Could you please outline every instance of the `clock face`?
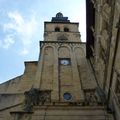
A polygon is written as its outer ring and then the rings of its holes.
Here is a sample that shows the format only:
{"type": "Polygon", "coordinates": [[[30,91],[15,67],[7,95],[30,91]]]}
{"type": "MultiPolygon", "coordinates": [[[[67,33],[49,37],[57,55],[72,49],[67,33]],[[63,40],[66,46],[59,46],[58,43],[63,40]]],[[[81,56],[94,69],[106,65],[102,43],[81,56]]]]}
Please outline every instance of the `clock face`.
{"type": "Polygon", "coordinates": [[[70,61],[68,60],[62,60],[59,62],[63,65],[69,65],[70,63],[70,61]]]}

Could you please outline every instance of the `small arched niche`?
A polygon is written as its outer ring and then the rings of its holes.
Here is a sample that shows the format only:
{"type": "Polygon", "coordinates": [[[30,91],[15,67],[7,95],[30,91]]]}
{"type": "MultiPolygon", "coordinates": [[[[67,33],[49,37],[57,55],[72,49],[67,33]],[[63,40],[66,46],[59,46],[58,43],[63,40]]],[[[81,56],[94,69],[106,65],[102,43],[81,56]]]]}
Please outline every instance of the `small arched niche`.
{"type": "Polygon", "coordinates": [[[68,46],[61,46],[58,50],[58,54],[59,58],[70,58],[70,50],[68,46]]]}

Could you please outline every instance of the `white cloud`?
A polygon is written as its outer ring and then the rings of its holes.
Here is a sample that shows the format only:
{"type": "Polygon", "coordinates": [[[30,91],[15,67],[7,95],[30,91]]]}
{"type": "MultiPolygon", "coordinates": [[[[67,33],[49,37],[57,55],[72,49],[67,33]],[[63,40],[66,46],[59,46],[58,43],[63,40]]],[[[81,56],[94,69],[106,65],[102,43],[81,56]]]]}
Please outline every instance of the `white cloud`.
{"type": "Polygon", "coordinates": [[[14,20],[12,21],[14,22],[18,25],[20,25],[24,24],[24,20],[22,16],[20,15],[21,14],[16,11],[12,12],[10,12],[8,13],[8,17],[12,19],[10,20],[14,20]]]}
{"type": "Polygon", "coordinates": [[[3,40],[2,47],[6,49],[7,49],[12,45],[13,45],[15,41],[14,42],[13,36],[9,34],[10,35],[6,35],[5,39],[3,40]]]}
{"type": "Polygon", "coordinates": [[[6,35],[4,39],[0,40],[0,47],[6,49],[7,49],[12,46],[15,42],[12,34],[7,34],[9,35],[6,35]]]}
{"type": "MultiPolygon", "coordinates": [[[[28,53],[29,51],[30,46],[32,45],[33,39],[32,39],[36,31],[37,27],[37,22],[35,18],[34,14],[29,17],[31,18],[27,19],[26,17],[26,19],[17,11],[12,11],[14,12],[9,12],[8,15],[9,20],[10,18],[10,22],[6,23],[3,25],[4,31],[5,33],[9,33],[6,36],[6,37],[12,34],[14,35],[12,36],[16,36],[18,37],[22,44],[21,48],[22,46],[22,48],[20,52],[20,54],[24,54],[24,55],[28,53]]],[[[13,45],[13,41],[16,41],[17,43],[17,40],[14,40],[9,38],[9,43],[12,43],[13,45]]],[[[9,45],[5,42],[4,43],[5,45],[3,46],[6,46],[8,48],[11,46],[9,45]]]]}

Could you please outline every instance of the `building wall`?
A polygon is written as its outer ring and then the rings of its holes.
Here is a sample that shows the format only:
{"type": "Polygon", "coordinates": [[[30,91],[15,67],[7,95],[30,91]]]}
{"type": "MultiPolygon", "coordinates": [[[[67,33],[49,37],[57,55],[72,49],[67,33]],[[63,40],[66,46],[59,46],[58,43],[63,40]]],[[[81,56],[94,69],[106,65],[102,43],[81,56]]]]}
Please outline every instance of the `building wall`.
{"type": "MultiPolygon", "coordinates": [[[[92,54],[89,59],[90,62],[93,68],[95,75],[100,87],[101,87],[106,95],[106,103],[108,108],[111,108],[112,111],[115,112],[116,119],[120,119],[119,114],[119,96],[120,90],[119,92],[117,91],[116,93],[116,89],[117,89],[120,87],[117,82],[119,78],[119,72],[120,66],[119,57],[120,39],[120,1],[118,0],[111,0],[113,1],[107,0],[97,0],[87,4],[93,4],[95,11],[92,10],[91,12],[95,12],[94,14],[95,24],[93,24],[86,29],[88,29],[92,28],[91,30],[92,32],[92,36],[94,36],[94,45],[90,45],[89,43],[88,47],[92,48],[92,54]]],[[[89,42],[89,38],[88,36],[88,40],[89,42]]]]}
{"type": "Polygon", "coordinates": [[[55,23],[45,22],[44,25],[44,41],[56,41],[59,37],[63,37],[62,36],[67,38],[68,40],[68,42],[80,42],[80,32],[78,31],[79,25],[78,23],[55,23]],[[59,32],[55,32],[55,28],[57,27],[61,30],[59,32]],[[65,32],[64,29],[67,28],[69,29],[69,32],[65,32]]]}
{"type": "MultiPolygon", "coordinates": [[[[103,94],[101,94],[101,90],[99,86],[100,76],[99,74],[95,75],[100,69],[100,64],[98,60],[99,54],[100,53],[97,49],[98,47],[100,51],[100,46],[96,44],[99,42],[95,42],[95,52],[96,56],[86,60],[86,44],[81,42],[80,35],[78,29],[78,23],[64,22],[54,22],[45,22],[44,32],[44,36],[45,40],[40,42],[40,49],[39,60],[35,61],[25,62],[25,69],[24,74],[20,76],[0,85],[1,94],[0,95],[0,119],[9,120],[9,119],[18,120],[32,120],[36,119],[37,120],[52,119],[62,120],[66,119],[75,120],[82,120],[84,119],[89,120],[93,119],[96,120],[100,119],[103,120],[108,118],[113,119],[106,111],[104,107],[103,94]],[[91,61],[93,66],[91,68],[91,61]],[[96,78],[99,78],[98,82],[96,78]]],[[[95,26],[98,33],[100,28],[95,26]]],[[[99,36],[96,37],[99,38],[99,36]]]]}

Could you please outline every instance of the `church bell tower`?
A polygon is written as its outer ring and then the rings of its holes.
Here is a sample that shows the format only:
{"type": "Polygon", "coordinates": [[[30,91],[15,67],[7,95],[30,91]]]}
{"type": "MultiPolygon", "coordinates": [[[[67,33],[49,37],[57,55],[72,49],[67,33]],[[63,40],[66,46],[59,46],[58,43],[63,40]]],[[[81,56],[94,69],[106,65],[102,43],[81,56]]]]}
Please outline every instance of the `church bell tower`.
{"type": "Polygon", "coordinates": [[[83,92],[81,88],[80,72],[80,68],[79,67],[81,63],[81,59],[84,53],[84,48],[81,42],[80,34],[78,29],[79,25],[79,23],[71,22],[68,19],[68,17],[64,17],[62,13],[60,12],[56,14],[56,17],[52,17],[52,18],[51,22],[44,22],[44,41],[40,41],[40,55],[38,63],[38,69],[36,75],[36,81],[34,87],[41,90],[50,90],[51,92],[51,102],[80,102],[84,100],[84,97],[83,92]]]}
{"type": "Polygon", "coordinates": [[[85,49],[86,43],[81,42],[80,33],[78,29],[79,24],[74,22],[70,22],[67,17],[64,17],[62,13],[58,12],[52,19],[50,22],[44,22],[44,41],[40,41],[40,52],[38,61],[29,61],[25,62],[25,70],[24,74],[6,82],[0,85],[0,120],[109,120],[113,120],[113,116],[105,111],[105,95],[98,85],[95,78],[93,68],[92,70],[91,63],[86,58],[85,49]]]}

